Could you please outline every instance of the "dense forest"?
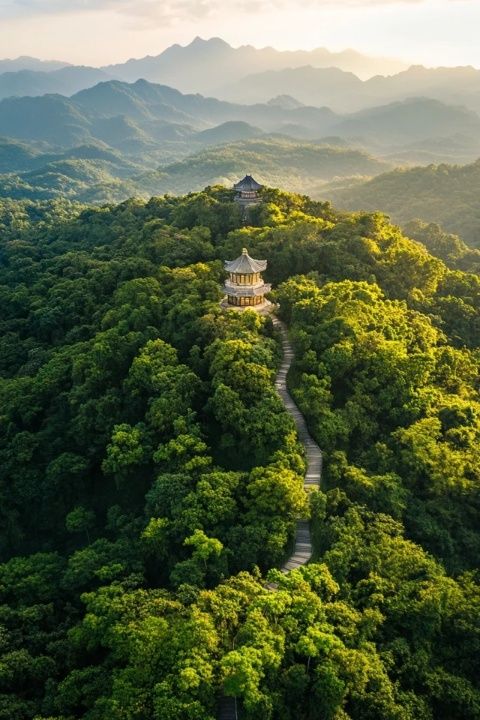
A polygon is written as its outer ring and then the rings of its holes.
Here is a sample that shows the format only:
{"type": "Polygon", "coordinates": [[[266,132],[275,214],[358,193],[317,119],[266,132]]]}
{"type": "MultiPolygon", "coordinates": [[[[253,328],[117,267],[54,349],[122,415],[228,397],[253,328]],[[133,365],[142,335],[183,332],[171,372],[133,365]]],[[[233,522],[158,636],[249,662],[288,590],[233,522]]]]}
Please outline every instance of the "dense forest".
{"type": "Polygon", "coordinates": [[[0,138],[0,198],[46,200],[58,198],[90,203],[120,202],[131,196],[144,197],[168,193],[179,194],[221,182],[226,185],[233,185],[246,167],[261,168],[260,181],[275,186],[279,185],[293,191],[304,188],[317,197],[327,183],[340,177],[347,183],[365,179],[391,168],[391,164],[378,160],[365,152],[346,146],[338,137],[315,143],[295,140],[277,135],[254,138],[255,129],[247,123],[227,122],[218,127],[197,133],[195,138],[178,136],[162,143],[160,149],[146,142],[143,146],[136,144],[134,152],[124,152],[129,145],[121,134],[122,150],[98,142],[78,146],[72,149],[53,152],[41,152],[32,144],[0,138]]]}
{"type": "Polygon", "coordinates": [[[394,221],[404,224],[417,218],[442,225],[446,231],[460,235],[465,242],[474,247],[480,247],[480,215],[478,205],[478,189],[480,178],[480,159],[473,163],[461,166],[443,164],[409,168],[399,168],[366,181],[353,184],[349,187],[334,188],[327,196],[340,206],[350,210],[375,210],[379,208],[391,215],[394,221]]]}
{"type": "Polygon", "coordinates": [[[480,550],[480,413],[479,390],[480,284],[477,259],[438,228],[416,224],[408,239],[380,213],[344,213],[303,196],[265,189],[246,226],[229,189],[213,187],[187,196],[129,200],[121,204],[90,207],[66,201],[0,200],[0,482],[2,531],[0,535],[0,718],[6,720],[214,720],[220,694],[238,697],[245,720],[479,720],[480,587],[478,565],[480,550]],[[304,454],[292,421],[275,390],[274,378],[281,359],[279,338],[270,318],[221,310],[222,260],[237,256],[243,246],[269,262],[266,275],[297,354],[287,381],[324,455],[323,487],[307,496],[303,490],[304,454]],[[315,543],[314,562],[285,576],[275,569],[290,552],[296,518],[310,513],[315,543]]]}

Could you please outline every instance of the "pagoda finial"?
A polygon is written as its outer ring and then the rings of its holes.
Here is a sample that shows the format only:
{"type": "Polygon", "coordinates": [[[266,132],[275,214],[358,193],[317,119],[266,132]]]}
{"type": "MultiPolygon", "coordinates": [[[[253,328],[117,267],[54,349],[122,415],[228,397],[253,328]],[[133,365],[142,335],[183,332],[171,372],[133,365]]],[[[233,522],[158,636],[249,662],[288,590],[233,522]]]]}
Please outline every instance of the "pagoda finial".
{"type": "Polygon", "coordinates": [[[243,249],[242,247],[242,255],[248,255],[248,249],[244,247],[243,249]]]}

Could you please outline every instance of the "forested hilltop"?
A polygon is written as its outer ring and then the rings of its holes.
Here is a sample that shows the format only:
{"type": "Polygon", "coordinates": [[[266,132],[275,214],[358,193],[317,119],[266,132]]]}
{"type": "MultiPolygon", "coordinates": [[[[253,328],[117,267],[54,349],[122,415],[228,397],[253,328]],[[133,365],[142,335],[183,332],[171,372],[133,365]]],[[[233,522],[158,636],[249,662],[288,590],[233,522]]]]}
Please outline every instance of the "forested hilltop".
{"type": "Polygon", "coordinates": [[[479,717],[480,593],[478,569],[480,550],[480,408],[479,397],[480,283],[475,256],[452,257],[439,230],[416,227],[417,241],[408,239],[381,214],[346,214],[306,197],[265,189],[245,228],[231,190],[216,186],[181,198],[164,197],[93,208],[63,201],[0,201],[0,510],[2,518],[0,581],[0,718],[7,720],[214,720],[220,694],[238,696],[246,720],[474,720],[479,717]],[[266,274],[297,353],[289,378],[290,389],[324,453],[323,490],[304,495],[304,451],[273,384],[281,358],[279,339],[270,318],[222,311],[219,305],[224,259],[236,257],[243,247],[269,262],[266,274]],[[296,518],[310,511],[315,543],[314,562],[285,576],[274,570],[290,552],[296,518]],[[273,593],[265,584],[266,576],[279,585],[273,593]]]}
{"type": "Polygon", "coordinates": [[[480,179],[480,159],[471,164],[460,166],[443,164],[421,167],[397,169],[351,186],[332,190],[328,195],[340,206],[352,210],[373,210],[379,208],[389,213],[396,222],[406,223],[416,218],[440,224],[449,232],[458,234],[468,244],[474,247],[480,247],[480,218],[478,198],[478,190],[480,179]]]}

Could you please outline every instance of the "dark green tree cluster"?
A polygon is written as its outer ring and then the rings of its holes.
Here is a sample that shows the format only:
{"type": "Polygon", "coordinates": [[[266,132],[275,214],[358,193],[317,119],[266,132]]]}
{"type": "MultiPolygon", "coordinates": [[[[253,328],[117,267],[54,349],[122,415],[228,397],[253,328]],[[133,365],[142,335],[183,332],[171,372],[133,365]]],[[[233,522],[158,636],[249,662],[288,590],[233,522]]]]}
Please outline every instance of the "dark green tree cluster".
{"type": "Polygon", "coordinates": [[[440,223],[446,231],[460,236],[470,247],[478,248],[480,243],[477,191],[480,174],[480,162],[477,158],[473,163],[460,165],[443,163],[397,168],[370,179],[337,189],[332,189],[329,194],[335,203],[350,210],[364,209],[373,211],[379,209],[390,214],[395,222],[406,224],[417,218],[433,223],[440,223]]]}
{"type": "Polygon", "coordinates": [[[281,720],[469,720],[480,717],[480,698],[475,664],[480,650],[478,560],[480,406],[478,401],[479,277],[448,266],[390,225],[383,215],[339,214],[324,202],[267,189],[246,226],[231,191],[218,187],[181,198],[164,197],[94,208],[59,202],[0,202],[0,518],[0,718],[11,720],[213,720],[221,692],[237,697],[243,718],[281,720]],[[301,486],[305,460],[292,423],[273,387],[281,353],[272,323],[250,311],[242,314],[220,310],[221,259],[234,257],[245,244],[253,256],[269,258],[267,279],[279,285],[280,312],[290,326],[297,356],[289,383],[312,431],[325,452],[324,488],[308,500],[301,486]],[[313,515],[315,562],[286,576],[274,570],[289,552],[296,517],[313,515]]]}

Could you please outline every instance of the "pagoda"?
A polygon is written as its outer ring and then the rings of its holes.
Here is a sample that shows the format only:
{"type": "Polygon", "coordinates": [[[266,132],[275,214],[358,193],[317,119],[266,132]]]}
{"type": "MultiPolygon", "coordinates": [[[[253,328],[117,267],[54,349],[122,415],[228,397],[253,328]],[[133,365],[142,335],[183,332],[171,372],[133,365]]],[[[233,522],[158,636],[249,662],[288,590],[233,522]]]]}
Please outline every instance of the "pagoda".
{"type": "Polygon", "coordinates": [[[245,207],[257,204],[261,201],[258,192],[263,186],[256,181],[251,175],[246,175],[243,179],[234,185],[234,188],[236,192],[235,201],[245,207]]]}
{"type": "Polygon", "coordinates": [[[250,257],[246,248],[243,248],[242,253],[239,257],[234,260],[225,262],[224,266],[229,275],[228,279],[225,282],[223,289],[227,297],[227,305],[239,307],[257,307],[269,304],[265,299],[264,295],[270,291],[272,285],[264,283],[261,273],[267,268],[267,260],[257,260],[250,257]]]}

